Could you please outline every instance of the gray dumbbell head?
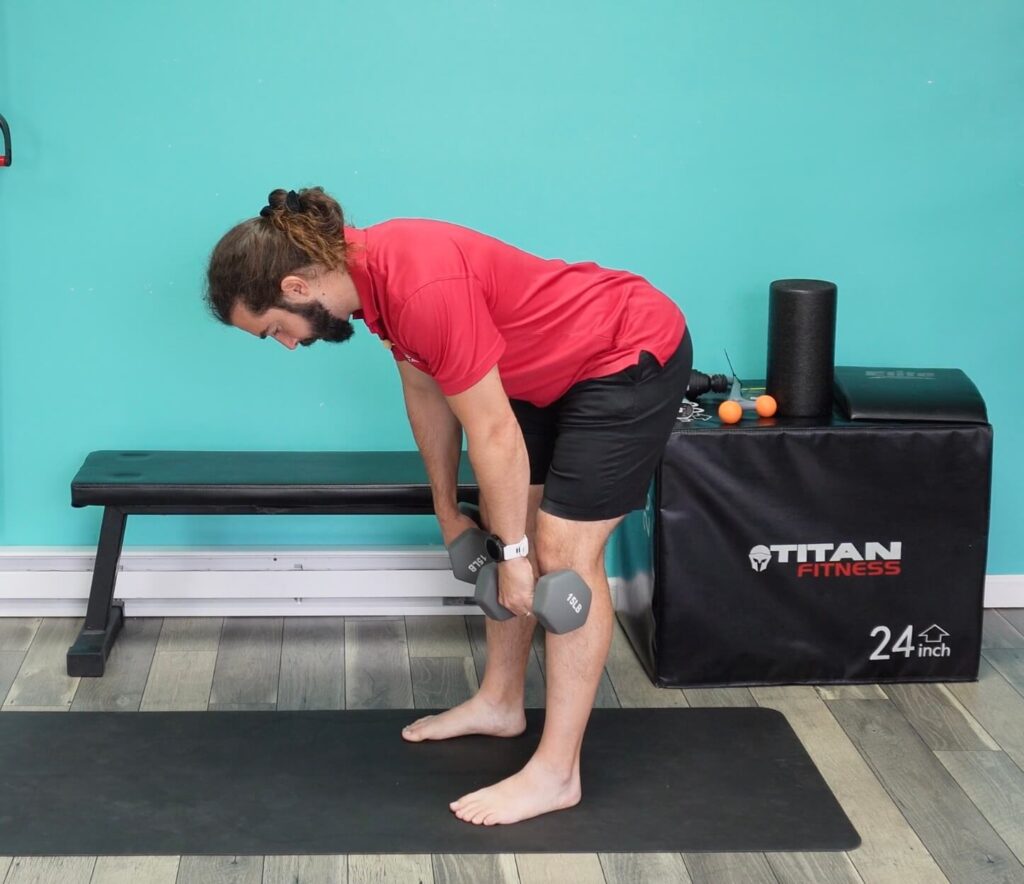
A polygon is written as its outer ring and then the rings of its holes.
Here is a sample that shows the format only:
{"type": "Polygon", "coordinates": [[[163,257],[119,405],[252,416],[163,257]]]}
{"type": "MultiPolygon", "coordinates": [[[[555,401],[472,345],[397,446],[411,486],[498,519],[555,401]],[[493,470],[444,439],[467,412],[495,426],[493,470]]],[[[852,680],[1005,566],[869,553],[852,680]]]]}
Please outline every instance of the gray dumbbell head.
{"type": "Polygon", "coordinates": [[[492,561],[486,550],[486,541],[489,535],[481,529],[470,529],[457,536],[448,548],[451,565],[455,577],[464,582],[475,583],[483,566],[492,561]]]}
{"type": "Polygon", "coordinates": [[[514,613],[503,607],[498,600],[498,590],[499,586],[497,565],[492,562],[484,566],[480,571],[476,584],[474,599],[476,603],[489,618],[496,620],[508,620],[515,616],[514,613]]]}
{"type": "Polygon", "coordinates": [[[545,575],[537,582],[533,605],[533,611],[539,622],[547,631],[557,634],[564,634],[580,627],[586,622],[591,604],[591,590],[587,583],[574,570],[560,570],[545,575]]]}
{"type": "MultiPolygon", "coordinates": [[[[489,534],[481,528],[466,530],[452,541],[448,549],[449,556],[454,576],[464,582],[475,583],[481,568],[492,560],[486,551],[486,540],[489,534]]],[[[458,505],[459,513],[471,517],[479,526],[482,522],[479,507],[461,501],[458,505]]]]}

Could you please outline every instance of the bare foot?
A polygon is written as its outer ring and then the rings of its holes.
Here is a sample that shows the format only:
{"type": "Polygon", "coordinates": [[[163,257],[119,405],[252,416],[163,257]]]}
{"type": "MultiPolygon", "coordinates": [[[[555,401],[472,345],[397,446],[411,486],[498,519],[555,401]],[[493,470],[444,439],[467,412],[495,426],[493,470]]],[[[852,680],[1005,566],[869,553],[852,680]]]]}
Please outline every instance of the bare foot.
{"type": "Polygon", "coordinates": [[[518,773],[494,785],[469,794],[451,803],[450,807],[459,819],[475,824],[489,825],[513,823],[553,811],[569,808],[579,803],[581,799],[581,790],[578,772],[568,781],[532,760],[518,773]]]}
{"type": "Polygon", "coordinates": [[[427,716],[416,721],[402,730],[402,738],[408,741],[440,740],[468,734],[480,734],[504,737],[513,737],[522,734],[526,727],[524,708],[495,705],[477,695],[469,700],[438,715],[427,716]]]}

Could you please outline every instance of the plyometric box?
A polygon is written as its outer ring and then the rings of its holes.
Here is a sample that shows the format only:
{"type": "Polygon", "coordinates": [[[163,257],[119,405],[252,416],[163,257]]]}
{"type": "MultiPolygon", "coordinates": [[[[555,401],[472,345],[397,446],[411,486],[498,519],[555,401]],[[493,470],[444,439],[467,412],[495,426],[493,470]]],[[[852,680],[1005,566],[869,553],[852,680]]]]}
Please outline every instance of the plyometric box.
{"type": "Polygon", "coordinates": [[[733,426],[721,426],[710,401],[692,422],[677,424],[654,480],[646,509],[630,514],[613,537],[622,581],[615,601],[619,620],[654,683],[664,686],[695,686],[975,680],[979,667],[991,483],[992,428],[987,422],[901,421],[850,421],[838,413],[829,419],[750,419],[733,426]]]}

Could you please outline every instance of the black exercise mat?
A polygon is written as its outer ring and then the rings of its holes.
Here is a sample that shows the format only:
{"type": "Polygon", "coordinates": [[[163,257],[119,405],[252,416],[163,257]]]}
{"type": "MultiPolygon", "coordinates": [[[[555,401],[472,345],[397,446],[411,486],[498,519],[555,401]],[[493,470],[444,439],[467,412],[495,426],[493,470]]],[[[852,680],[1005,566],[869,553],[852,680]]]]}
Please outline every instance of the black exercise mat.
{"type": "Polygon", "coordinates": [[[519,770],[537,747],[544,710],[527,710],[528,731],[517,739],[466,737],[412,745],[401,740],[400,727],[425,713],[421,710],[156,713],[11,713],[0,715],[0,855],[246,855],[384,853],[849,851],[860,839],[781,713],[764,708],[690,708],[682,709],[595,709],[582,750],[583,801],[577,807],[510,826],[477,827],[456,819],[447,803],[519,770]]]}

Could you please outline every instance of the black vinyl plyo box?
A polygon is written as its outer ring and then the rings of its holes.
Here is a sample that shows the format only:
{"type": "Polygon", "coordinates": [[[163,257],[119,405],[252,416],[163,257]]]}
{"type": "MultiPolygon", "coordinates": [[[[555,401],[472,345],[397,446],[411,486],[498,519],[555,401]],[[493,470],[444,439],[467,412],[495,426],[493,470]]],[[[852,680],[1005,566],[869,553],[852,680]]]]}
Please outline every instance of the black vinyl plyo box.
{"type": "Polygon", "coordinates": [[[619,619],[654,683],[664,686],[692,686],[974,680],[978,673],[989,518],[993,433],[989,423],[946,420],[849,420],[837,413],[829,418],[745,418],[739,425],[725,426],[716,419],[717,402],[707,401],[690,422],[677,424],[651,487],[646,510],[631,512],[612,538],[621,576],[614,599],[619,619]]]}

